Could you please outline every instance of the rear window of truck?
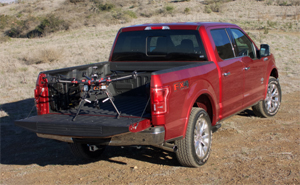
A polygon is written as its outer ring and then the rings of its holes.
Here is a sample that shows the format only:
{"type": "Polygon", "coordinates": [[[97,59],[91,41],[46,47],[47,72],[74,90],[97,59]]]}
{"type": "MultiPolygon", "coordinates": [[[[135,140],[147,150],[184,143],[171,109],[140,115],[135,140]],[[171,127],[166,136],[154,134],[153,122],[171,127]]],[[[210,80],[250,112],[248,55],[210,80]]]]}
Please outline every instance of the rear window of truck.
{"type": "Polygon", "coordinates": [[[198,31],[194,30],[149,30],[143,31],[122,32],[119,36],[117,40],[116,45],[114,49],[112,57],[112,61],[206,61],[207,59],[205,51],[198,31]]]}

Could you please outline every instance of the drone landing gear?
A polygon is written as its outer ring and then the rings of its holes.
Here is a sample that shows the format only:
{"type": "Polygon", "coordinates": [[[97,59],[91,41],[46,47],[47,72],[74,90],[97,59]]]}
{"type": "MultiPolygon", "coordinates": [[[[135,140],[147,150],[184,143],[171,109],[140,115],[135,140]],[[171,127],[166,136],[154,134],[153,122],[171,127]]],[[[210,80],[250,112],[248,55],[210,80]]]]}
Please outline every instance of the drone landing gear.
{"type": "MultiPolygon", "coordinates": [[[[110,100],[110,101],[117,113],[117,114],[116,118],[119,119],[119,118],[121,114],[121,113],[117,108],[113,101],[114,101],[113,97],[112,96],[108,90],[105,90],[105,92],[106,96],[108,97],[101,102],[104,103],[109,100],[110,100]]],[[[77,111],[76,114],[72,120],[73,121],[75,121],[77,117],[78,116],[82,106],[83,106],[85,102],[91,103],[91,101],[87,99],[86,98],[88,93],[84,93],[86,94],[82,97],[77,111]]],[[[98,108],[96,109],[100,109],[99,101],[98,100],[97,95],[96,95],[94,103],[94,106],[98,108]]]]}

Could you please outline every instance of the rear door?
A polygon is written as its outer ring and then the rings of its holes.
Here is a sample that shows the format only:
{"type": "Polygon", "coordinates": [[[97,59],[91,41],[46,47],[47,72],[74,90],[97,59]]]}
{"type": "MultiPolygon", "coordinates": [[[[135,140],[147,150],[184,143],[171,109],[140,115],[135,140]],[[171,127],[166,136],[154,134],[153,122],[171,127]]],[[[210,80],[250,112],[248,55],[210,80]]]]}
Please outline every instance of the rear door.
{"type": "Polygon", "coordinates": [[[220,117],[221,119],[230,115],[238,111],[242,107],[244,90],[243,87],[244,75],[242,58],[236,58],[233,45],[230,38],[228,33],[225,28],[211,28],[210,33],[213,39],[215,46],[215,50],[216,58],[221,70],[221,81],[222,85],[221,89],[220,110],[220,117]]]}
{"type": "Polygon", "coordinates": [[[244,85],[245,83],[244,90],[243,107],[247,107],[257,102],[258,100],[263,98],[264,86],[264,80],[263,76],[266,63],[261,59],[257,58],[256,48],[253,42],[248,38],[244,32],[237,28],[231,28],[230,30],[232,34],[234,46],[235,46],[236,55],[243,63],[243,69],[245,76],[244,85]]]}

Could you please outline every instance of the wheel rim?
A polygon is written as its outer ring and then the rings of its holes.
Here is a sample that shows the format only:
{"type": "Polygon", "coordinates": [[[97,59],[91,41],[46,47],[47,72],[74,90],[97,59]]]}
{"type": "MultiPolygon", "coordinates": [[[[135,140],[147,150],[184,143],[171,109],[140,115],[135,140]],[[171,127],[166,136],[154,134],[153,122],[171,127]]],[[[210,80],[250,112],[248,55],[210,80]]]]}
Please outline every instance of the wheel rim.
{"type": "Polygon", "coordinates": [[[265,108],[267,109],[268,113],[272,114],[272,113],[276,112],[276,111],[278,108],[280,104],[280,100],[279,91],[278,87],[274,84],[269,84],[268,87],[267,95],[265,101],[265,108]]]}
{"type": "Polygon", "coordinates": [[[196,123],[194,131],[194,143],[196,155],[201,159],[205,157],[208,152],[209,148],[210,141],[209,130],[208,124],[205,119],[201,118],[199,118],[196,123]]]}

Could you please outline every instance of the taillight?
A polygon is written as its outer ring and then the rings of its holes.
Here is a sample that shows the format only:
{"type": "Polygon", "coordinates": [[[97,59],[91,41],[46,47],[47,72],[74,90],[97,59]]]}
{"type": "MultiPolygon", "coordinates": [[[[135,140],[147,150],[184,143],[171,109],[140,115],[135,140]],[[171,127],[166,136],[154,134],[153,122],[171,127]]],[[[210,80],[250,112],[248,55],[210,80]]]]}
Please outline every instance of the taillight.
{"type": "Polygon", "coordinates": [[[38,115],[46,114],[49,113],[49,106],[48,89],[48,82],[45,74],[41,73],[40,73],[37,79],[36,85],[36,89],[34,91],[35,101],[38,115]]]}
{"type": "Polygon", "coordinates": [[[165,114],[167,111],[168,110],[167,103],[169,91],[169,88],[167,87],[162,87],[160,88],[152,88],[151,91],[152,113],[157,115],[158,114],[165,114]]]}

